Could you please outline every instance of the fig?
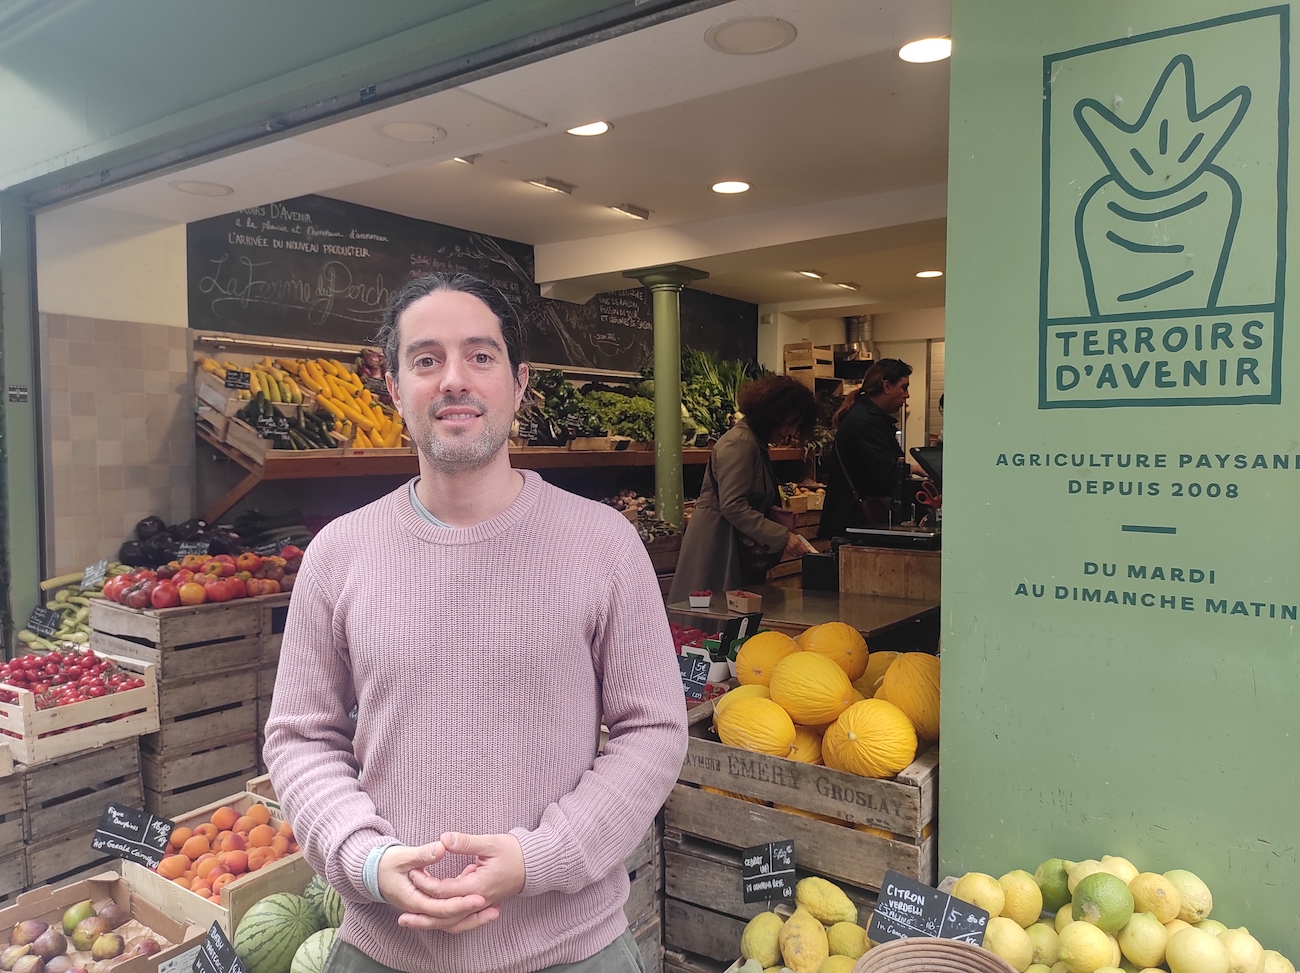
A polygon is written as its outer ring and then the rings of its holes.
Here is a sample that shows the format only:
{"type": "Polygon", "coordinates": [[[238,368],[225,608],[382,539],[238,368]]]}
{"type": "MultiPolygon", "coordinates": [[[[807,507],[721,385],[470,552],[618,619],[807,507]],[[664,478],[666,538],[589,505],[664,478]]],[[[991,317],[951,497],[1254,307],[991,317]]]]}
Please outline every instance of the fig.
{"type": "Polygon", "coordinates": [[[0,954],[0,970],[7,971],[11,971],[18,959],[30,953],[30,945],[23,945],[21,946],[7,946],[0,954]]]}
{"type": "Polygon", "coordinates": [[[75,949],[79,951],[90,951],[97,939],[111,930],[107,921],[99,916],[92,916],[83,920],[75,927],[72,937],[72,942],[75,949]]]}
{"type": "Polygon", "coordinates": [[[87,899],[68,908],[64,913],[62,919],[62,928],[65,935],[70,936],[79,922],[96,914],[91,901],[87,899]]]}
{"type": "Polygon", "coordinates": [[[62,954],[46,960],[45,964],[44,973],[67,973],[74,968],[74,961],[70,955],[62,954]]]}
{"type": "Polygon", "coordinates": [[[115,930],[130,920],[130,916],[126,909],[112,900],[98,910],[98,917],[105,920],[109,923],[109,930],[115,930]]]}
{"type": "Polygon", "coordinates": [[[39,920],[30,919],[21,921],[15,925],[9,936],[9,945],[14,946],[28,945],[33,942],[46,931],[49,925],[39,920]]]}
{"type": "Polygon", "coordinates": [[[132,951],[135,955],[149,956],[158,953],[162,947],[156,940],[147,937],[142,939],[133,946],[132,951]]]}
{"type": "Polygon", "coordinates": [[[55,957],[60,956],[66,953],[68,945],[67,939],[58,928],[50,926],[36,940],[31,943],[31,954],[39,957],[44,961],[48,961],[55,957]]]}
{"type": "Polygon", "coordinates": [[[102,961],[115,958],[124,951],[124,941],[121,935],[113,932],[106,932],[95,939],[91,949],[92,958],[102,961]]]}
{"type": "Polygon", "coordinates": [[[29,954],[20,958],[15,964],[12,973],[43,973],[44,963],[39,957],[29,954]]]}

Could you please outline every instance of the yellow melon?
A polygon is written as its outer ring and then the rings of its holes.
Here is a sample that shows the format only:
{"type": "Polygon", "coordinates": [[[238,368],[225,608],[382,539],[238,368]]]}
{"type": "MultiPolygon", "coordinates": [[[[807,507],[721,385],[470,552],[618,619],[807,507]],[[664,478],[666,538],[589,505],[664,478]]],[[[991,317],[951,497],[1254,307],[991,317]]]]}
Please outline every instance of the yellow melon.
{"type": "Polygon", "coordinates": [[[899,708],[884,700],[872,699],[856,703],[849,707],[826,732],[823,742],[823,758],[827,766],[867,777],[882,778],[894,776],[914,760],[918,744],[916,732],[911,722],[899,708]]]}
{"type": "Polygon", "coordinates": [[[731,798],[762,806],[768,806],[768,802],[763,801],[757,798],[716,788],[708,785],[699,785],[701,790],[717,795],[731,798]]]}
{"type": "Polygon", "coordinates": [[[889,666],[901,654],[896,651],[879,651],[869,653],[866,668],[862,676],[854,681],[855,687],[867,698],[872,698],[878,689],[889,666]]]}
{"type": "Polygon", "coordinates": [[[800,725],[796,725],[796,732],[793,750],[790,755],[790,759],[797,761],[816,765],[822,763],[822,736],[818,729],[800,725]]]}
{"type": "Polygon", "coordinates": [[[770,698],[770,693],[767,686],[756,684],[750,684],[737,687],[727,692],[713,701],[715,726],[718,714],[734,701],[745,698],[770,698]]]}
{"type": "Polygon", "coordinates": [[[842,668],[825,656],[810,652],[797,652],[781,660],[773,672],[769,687],[772,701],[780,705],[798,724],[817,725],[834,721],[852,702],[852,684],[842,668]]]}
{"type": "Polygon", "coordinates": [[[868,651],[866,643],[859,631],[846,623],[837,621],[822,624],[806,632],[807,640],[800,646],[803,650],[816,653],[831,659],[845,671],[850,680],[856,680],[864,674],[868,663],[868,651]]]}
{"type": "Polygon", "coordinates": [[[819,626],[813,626],[806,629],[793,639],[801,651],[807,648],[808,641],[819,626]]]}
{"type": "Polygon", "coordinates": [[[782,633],[768,631],[756,634],[743,643],[736,657],[737,679],[741,685],[769,685],[777,663],[800,650],[792,638],[782,633]]]}
{"type": "Polygon", "coordinates": [[[883,698],[903,711],[913,723],[920,738],[933,741],[939,739],[940,725],[940,663],[937,657],[921,652],[902,653],[889,667],[882,682],[883,698]]]}
{"type": "Polygon", "coordinates": [[[786,758],[791,754],[796,734],[794,724],[785,710],[770,699],[758,697],[736,700],[717,717],[717,729],[719,737],[724,744],[752,751],[786,758]]]}

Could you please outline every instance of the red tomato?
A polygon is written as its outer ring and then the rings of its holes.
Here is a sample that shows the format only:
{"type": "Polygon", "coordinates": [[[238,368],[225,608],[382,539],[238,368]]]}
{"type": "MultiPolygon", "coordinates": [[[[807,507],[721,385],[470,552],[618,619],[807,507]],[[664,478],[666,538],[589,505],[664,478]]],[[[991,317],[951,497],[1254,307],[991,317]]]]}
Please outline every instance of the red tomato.
{"type": "Polygon", "coordinates": [[[225,602],[230,600],[233,596],[233,591],[228,581],[223,579],[210,582],[204,590],[209,601],[218,602],[225,602]]]}
{"type": "Polygon", "coordinates": [[[145,590],[142,585],[135,585],[128,589],[124,594],[122,600],[128,607],[135,609],[143,609],[149,607],[150,603],[150,592],[145,590]]]}
{"type": "Polygon", "coordinates": [[[237,576],[233,576],[224,580],[230,591],[232,599],[241,599],[248,596],[245,581],[237,576]]]}
{"type": "Polygon", "coordinates": [[[247,552],[242,554],[238,557],[236,562],[238,570],[253,573],[257,572],[261,568],[262,562],[262,558],[255,553],[247,552]]]}
{"type": "Polygon", "coordinates": [[[195,575],[192,570],[181,568],[171,580],[175,584],[179,587],[184,584],[188,583],[194,579],[195,575]]]}
{"type": "Polygon", "coordinates": [[[156,585],[151,594],[151,604],[156,609],[174,608],[181,605],[181,599],[177,585],[169,581],[163,580],[156,585]]]}

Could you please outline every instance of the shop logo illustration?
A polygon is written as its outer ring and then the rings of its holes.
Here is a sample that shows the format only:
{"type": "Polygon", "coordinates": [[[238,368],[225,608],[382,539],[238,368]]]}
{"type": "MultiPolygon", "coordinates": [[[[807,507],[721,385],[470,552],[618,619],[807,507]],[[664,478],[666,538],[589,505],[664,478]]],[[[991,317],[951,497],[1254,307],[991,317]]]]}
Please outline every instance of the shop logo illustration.
{"type": "Polygon", "coordinates": [[[1203,405],[1279,403],[1285,258],[1288,43],[1288,8],[1270,8],[1056,54],[1044,59],[1042,276],[1040,302],[1040,408],[1203,405]]]}

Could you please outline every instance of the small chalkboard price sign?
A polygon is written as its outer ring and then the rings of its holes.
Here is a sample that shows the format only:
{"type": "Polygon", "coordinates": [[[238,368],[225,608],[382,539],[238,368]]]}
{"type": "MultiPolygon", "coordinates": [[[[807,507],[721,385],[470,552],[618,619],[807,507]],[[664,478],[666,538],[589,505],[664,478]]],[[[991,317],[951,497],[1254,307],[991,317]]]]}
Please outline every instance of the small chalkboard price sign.
{"type": "Polygon", "coordinates": [[[678,662],[681,673],[686,698],[702,701],[711,663],[710,658],[684,654],[678,656],[678,662]]]}
{"type": "Polygon", "coordinates": [[[247,390],[251,389],[251,372],[232,369],[227,369],[224,381],[224,387],[228,389],[241,390],[247,390]]]}
{"type": "Polygon", "coordinates": [[[37,607],[31,614],[27,623],[26,628],[42,638],[47,638],[55,634],[60,628],[62,624],[62,616],[60,612],[43,607],[37,607]]]}
{"type": "Polygon", "coordinates": [[[888,870],[881,885],[878,901],[868,929],[868,938],[877,943],[916,937],[940,938],[982,945],[989,917],[986,911],[892,870],[888,870]]]}
{"type": "Polygon", "coordinates": [[[271,416],[261,416],[257,418],[256,429],[258,437],[264,440],[273,440],[277,448],[286,448],[290,441],[289,430],[289,420],[287,416],[277,413],[271,416]]]}
{"type": "Polygon", "coordinates": [[[246,973],[246,970],[218,922],[214,921],[201,948],[196,955],[191,973],[246,973]]]}
{"type": "Polygon", "coordinates": [[[742,856],[743,901],[748,904],[762,901],[793,900],[796,886],[794,844],[792,838],[743,849],[742,856]]]}
{"type": "Polygon", "coordinates": [[[109,561],[105,559],[88,566],[84,571],[80,586],[83,589],[88,589],[103,581],[106,575],[109,561]]]}
{"type": "Polygon", "coordinates": [[[209,542],[204,540],[182,542],[178,545],[177,552],[178,557],[183,557],[187,555],[203,555],[208,553],[209,546],[209,542]]]}
{"type": "Polygon", "coordinates": [[[259,546],[254,549],[254,553],[260,556],[265,557],[279,555],[281,551],[281,545],[279,541],[273,541],[259,546]]]}
{"type": "Polygon", "coordinates": [[[92,849],[107,851],[155,870],[165,855],[167,846],[175,825],[172,821],[153,816],[145,811],[109,803],[105,808],[92,839],[92,849]]]}

